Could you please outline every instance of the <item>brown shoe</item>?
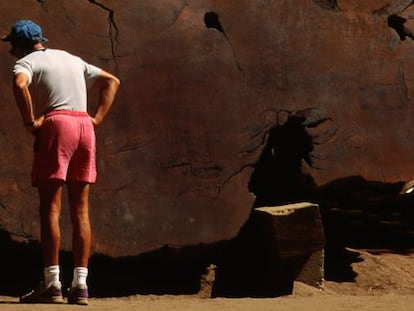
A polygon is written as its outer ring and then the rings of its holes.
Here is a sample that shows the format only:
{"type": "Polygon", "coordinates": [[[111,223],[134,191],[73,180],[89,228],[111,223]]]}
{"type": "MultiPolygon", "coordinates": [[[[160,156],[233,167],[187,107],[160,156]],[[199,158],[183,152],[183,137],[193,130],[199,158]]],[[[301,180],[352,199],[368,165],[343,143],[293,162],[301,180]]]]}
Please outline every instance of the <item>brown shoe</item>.
{"type": "Polygon", "coordinates": [[[88,305],[88,297],[89,299],[88,289],[86,285],[78,285],[80,286],[72,287],[69,289],[68,298],[68,303],[71,304],[84,305],[88,305]]]}
{"type": "Polygon", "coordinates": [[[45,286],[44,282],[41,282],[35,289],[28,293],[20,297],[20,303],[35,303],[56,304],[60,304],[64,302],[63,299],[60,282],[52,284],[48,287],[45,286]]]}

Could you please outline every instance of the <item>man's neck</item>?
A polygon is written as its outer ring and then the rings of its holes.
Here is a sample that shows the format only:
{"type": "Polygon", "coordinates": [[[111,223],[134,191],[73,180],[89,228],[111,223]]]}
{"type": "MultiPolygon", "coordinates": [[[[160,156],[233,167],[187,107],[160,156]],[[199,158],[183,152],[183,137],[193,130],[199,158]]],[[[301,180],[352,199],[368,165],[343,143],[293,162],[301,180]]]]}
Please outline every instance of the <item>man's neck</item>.
{"type": "Polygon", "coordinates": [[[34,45],[33,48],[34,51],[43,50],[45,50],[45,47],[40,43],[38,43],[34,45]]]}

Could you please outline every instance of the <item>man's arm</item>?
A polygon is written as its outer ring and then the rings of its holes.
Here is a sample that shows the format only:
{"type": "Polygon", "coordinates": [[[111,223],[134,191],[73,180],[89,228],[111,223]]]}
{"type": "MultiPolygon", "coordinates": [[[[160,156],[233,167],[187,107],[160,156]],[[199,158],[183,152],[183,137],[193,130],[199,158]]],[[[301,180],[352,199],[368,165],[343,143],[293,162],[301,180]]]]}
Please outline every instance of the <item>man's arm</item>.
{"type": "Polygon", "coordinates": [[[100,90],[100,95],[98,104],[95,115],[90,117],[92,121],[95,126],[100,124],[106,116],[112,105],[120,83],[119,79],[106,71],[102,70],[100,76],[95,80],[94,86],[100,90]]]}
{"type": "Polygon", "coordinates": [[[14,76],[13,83],[13,89],[16,102],[24,124],[27,126],[33,125],[35,118],[33,108],[31,95],[29,91],[28,84],[28,78],[26,74],[22,73],[18,73],[14,76]]]}

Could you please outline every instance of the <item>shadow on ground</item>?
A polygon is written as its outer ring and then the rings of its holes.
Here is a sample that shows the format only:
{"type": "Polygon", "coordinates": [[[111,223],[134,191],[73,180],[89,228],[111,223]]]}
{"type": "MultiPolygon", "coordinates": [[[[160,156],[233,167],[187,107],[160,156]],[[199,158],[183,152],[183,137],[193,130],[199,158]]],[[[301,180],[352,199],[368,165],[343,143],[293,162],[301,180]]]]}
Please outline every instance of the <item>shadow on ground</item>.
{"type": "MultiPolygon", "coordinates": [[[[211,263],[217,266],[215,283],[211,295],[218,297],[273,297],[291,293],[294,280],[307,258],[303,257],[269,263],[268,246],[264,240],[257,236],[258,231],[248,220],[235,239],[207,245],[199,245],[180,248],[165,247],[134,257],[113,258],[97,254],[91,256],[89,282],[92,297],[113,297],[137,294],[197,294],[200,290],[200,280],[206,269],[211,263]]],[[[326,236],[325,259],[325,280],[341,282],[352,282],[356,276],[350,264],[362,260],[357,253],[348,248],[379,249],[386,249],[402,253],[414,248],[414,195],[400,195],[402,183],[386,184],[367,181],[359,177],[351,177],[332,182],[320,188],[313,195],[312,199],[319,203],[326,236]]],[[[39,243],[34,241],[27,243],[15,241],[5,232],[0,232],[0,244],[2,249],[1,264],[3,268],[0,285],[0,295],[19,296],[34,287],[42,276],[42,263],[39,243]]],[[[68,252],[61,252],[62,279],[65,287],[69,287],[72,274],[72,255],[68,252]]]]}

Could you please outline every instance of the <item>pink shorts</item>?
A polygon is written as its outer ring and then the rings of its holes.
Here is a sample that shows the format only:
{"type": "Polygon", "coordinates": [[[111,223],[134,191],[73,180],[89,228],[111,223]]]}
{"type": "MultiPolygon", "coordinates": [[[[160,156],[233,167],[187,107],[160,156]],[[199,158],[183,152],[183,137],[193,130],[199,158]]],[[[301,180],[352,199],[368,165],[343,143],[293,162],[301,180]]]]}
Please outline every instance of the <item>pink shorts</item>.
{"type": "Polygon", "coordinates": [[[76,181],[90,183],[95,183],[97,174],[96,169],[96,145],[94,127],[87,113],[74,111],[60,110],[56,110],[47,114],[34,143],[34,155],[32,171],[32,185],[37,186],[39,181],[43,181],[51,179],[56,179],[64,181],[76,181]]]}

